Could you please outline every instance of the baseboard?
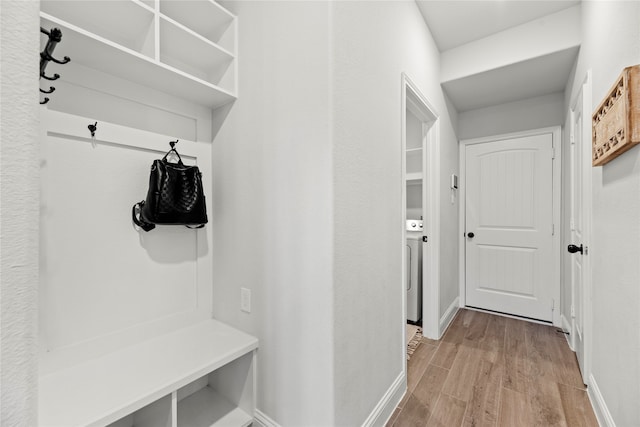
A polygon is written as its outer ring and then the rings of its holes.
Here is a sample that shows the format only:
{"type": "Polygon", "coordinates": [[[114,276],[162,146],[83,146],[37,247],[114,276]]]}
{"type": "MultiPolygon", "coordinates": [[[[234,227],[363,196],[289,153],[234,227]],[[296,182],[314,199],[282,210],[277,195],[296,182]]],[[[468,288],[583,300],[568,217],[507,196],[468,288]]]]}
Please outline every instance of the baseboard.
{"type": "Polygon", "coordinates": [[[440,319],[439,325],[438,338],[439,340],[443,336],[445,332],[455,316],[459,308],[459,297],[456,297],[455,299],[440,319]]]}
{"type": "MultiPolygon", "coordinates": [[[[393,414],[395,409],[402,399],[406,390],[406,375],[402,371],[389,388],[362,425],[364,427],[380,427],[385,426],[393,414]]],[[[254,425],[261,427],[282,427],[277,423],[261,411],[256,408],[254,418],[254,425]]]]}
{"type": "Polygon", "coordinates": [[[393,414],[397,406],[403,398],[406,391],[406,375],[402,371],[389,388],[362,425],[362,427],[370,427],[385,426],[393,414]]]}
{"type": "Polygon", "coordinates": [[[565,314],[561,314],[561,327],[564,332],[565,332],[565,336],[568,344],[572,351],[576,352],[575,351],[573,344],[573,340],[571,335],[572,331],[572,327],[570,322],[569,321],[564,315],[565,314]]]}
{"type": "Polygon", "coordinates": [[[265,427],[280,427],[280,425],[258,409],[256,409],[255,412],[254,419],[255,423],[253,423],[258,425],[256,426],[265,427]]]}
{"type": "Polygon", "coordinates": [[[616,427],[615,423],[610,413],[602,395],[592,374],[589,377],[589,383],[587,389],[587,393],[599,424],[600,426],[607,427],[616,427]]]}

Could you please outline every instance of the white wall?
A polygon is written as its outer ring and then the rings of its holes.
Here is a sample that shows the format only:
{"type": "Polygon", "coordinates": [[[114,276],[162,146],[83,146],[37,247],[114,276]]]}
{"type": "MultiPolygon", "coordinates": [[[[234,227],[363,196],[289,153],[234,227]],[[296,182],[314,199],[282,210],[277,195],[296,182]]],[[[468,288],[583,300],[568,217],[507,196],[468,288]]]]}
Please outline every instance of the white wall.
{"type": "Polygon", "coordinates": [[[406,185],[406,190],[407,210],[406,215],[407,219],[420,219],[424,217],[422,210],[422,185],[419,183],[414,183],[406,185]]]}
{"type": "Polygon", "coordinates": [[[0,6],[0,152],[0,425],[32,427],[37,424],[37,320],[39,184],[39,140],[38,127],[39,95],[35,76],[38,71],[39,34],[37,25],[39,2],[1,1],[0,6]]]}
{"type": "Polygon", "coordinates": [[[333,356],[333,281],[332,277],[333,217],[330,117],[330,6],[329,2],[241,1],[227,4],[239,18],[239,97],[216,137],[213,148],[214,217],[211,225],[214,229],[214,316],[259,337],[257,406],[259,411],[281,425],[334,425],[333,356]],[[252,312],[248,314],[239,311],[241,286],[252,290],[252,312]]]}
{"type": "Polygon", "coordinates": [[[565,112],[564,95],[562,92],[493,106],[459,113],[458,120],[458,138],[463,139],[469,139],[548,127],[563,125],[565,112]]]}
{"type": "MultiPolygon", "coordinates": [[[[640,287],[638,282],[640,275],[640,179],[640,147],[636,147],[602,167],[593,168],[593,234],[590,248],[593,270],[592,310],[593,316],[592,345],[592,375],[614,422],[619,426],[640,425],[640,362],[640,287]]],[[[640,63],[640,3],[617,1],[584,1],[582,5],[583,42],[579,57],[574,80],[566,92],[565,112],[568,108],[569,100],[575,97],[588,69],[592,69],[593,83],[592,111],[599,104],[623,68],[640,63]]]]}
{"type": "Polygon", "coordinates": [[[398,353],[402,346],[401,318],[402,302],[401,264],[402,236],[401,190],[403,183],[401,173],[401,73],[405,72],[434,106],[440,116],[441,156],[441,240],[442,262],[440,268],[445,310],[457,296],[457,207],[449,203],[448,176],[457,172],[458,145],[439,80],[439,54],[415,2],[334,2],[333,7],[333,106],[334,242],[335,381],[336,420],[339,425],[361,425],[402,370],[402,358],[398,353]]]}
{"type": "MultiPolygon", "coordinates": [[[[411,2],[229,2],[229,7],[239,16],[239,45],[240,95],[214,142],[215,197],[214,250],[215,267],[214,312],[218,318],[256,334],[260,338],[258,396],[258,413],[282,425],[357,425],[364,422],[402,371],[401,229],[404,219],[401,215],[401,72],[406,71],[436,108],[441,117],[443,183],[457,170],[457,144],[444,96],[438,83],[439,55],[415,4],[411,2]],[[247,287],[254,293],[252,314],[239,312],[239,287],[247,287]]],[[[457,266],[449,257],[443,265],[447,308],[457,295],[457,266]]],[[[442,231],[457,233],[457,207],[451,205],[445,188],[442,231]]],[[[443,248],[454,255],[458,252],[454,238],[443,239],[443,248]]]]}

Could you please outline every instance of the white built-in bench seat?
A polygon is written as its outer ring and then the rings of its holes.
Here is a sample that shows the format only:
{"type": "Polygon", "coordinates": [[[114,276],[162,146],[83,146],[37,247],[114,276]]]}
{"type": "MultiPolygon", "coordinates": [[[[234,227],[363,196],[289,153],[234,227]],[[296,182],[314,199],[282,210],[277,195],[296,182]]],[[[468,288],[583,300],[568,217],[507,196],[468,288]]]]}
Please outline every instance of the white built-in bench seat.
{"type": "Polygon", "coordinates": [[[74,366],[44,375],[39,378],[39,425],[44,426],[102,426],[111,424],[115,426],[158,427],[209,426],[247,426],[253,421],[255,380],[255,350],[259,344],[256,338],[215,320],[211,319],[119,350],[74,366]]]}

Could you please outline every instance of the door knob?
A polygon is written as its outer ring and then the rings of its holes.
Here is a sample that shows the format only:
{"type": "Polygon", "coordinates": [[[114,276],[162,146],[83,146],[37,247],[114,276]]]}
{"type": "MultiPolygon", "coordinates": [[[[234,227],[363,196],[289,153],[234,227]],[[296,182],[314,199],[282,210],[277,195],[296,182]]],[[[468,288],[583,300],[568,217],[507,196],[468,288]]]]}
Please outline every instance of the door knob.
{"type": "Polygon", "coordinates": [[[580,252],[582,255],[583,253],[583,247],[582,243],[579,247],[575,245],[571,244],[567,247],[568,252],[573,253],[580,252]]]}
{"type": "Polygon", "coordinates": [[[475,234],[473,232],[469,232],[468,234],[467,232],[467,237],[470,238],[474,238],[475,234]]]}

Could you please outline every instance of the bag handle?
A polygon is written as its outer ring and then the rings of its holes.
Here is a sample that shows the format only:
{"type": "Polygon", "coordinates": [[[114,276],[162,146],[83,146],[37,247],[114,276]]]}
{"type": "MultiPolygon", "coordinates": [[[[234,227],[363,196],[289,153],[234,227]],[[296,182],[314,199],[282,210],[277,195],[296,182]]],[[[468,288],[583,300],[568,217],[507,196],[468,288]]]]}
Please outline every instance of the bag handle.
{"type": "Polygon", "coordinates": [[[204,227],[206,225],[204,224],[200,224],[195,226],[190,225],[186,225],[184,226],[190,229],[199,229],[204,227]]]}
{"type": "Polygon", "coordinates": [[[148,223],[142,220],[141,211],[145,203],[144,200],[140,202],[133,205],[132,210],[132,219],[135,224],[141,228],[146,232],[153,230],[156,226],[154,225],[156,224],[148,223]],[[136,212],[136,207],[139,214],[140,218],[137,217],[136,212]]]}
{"type": "Polygon", "coordinates": [[[162,159],[163,162],[167,162],[167,158],[169,154],[173,152],[178,158],[178,164],[182,166],[184,165],[182,161],[181,157],[175,148],[175,145],[179,142],[178,138],[177,140],[168,142],[170,143],[171,148],[165,155],[162,159]]]}

